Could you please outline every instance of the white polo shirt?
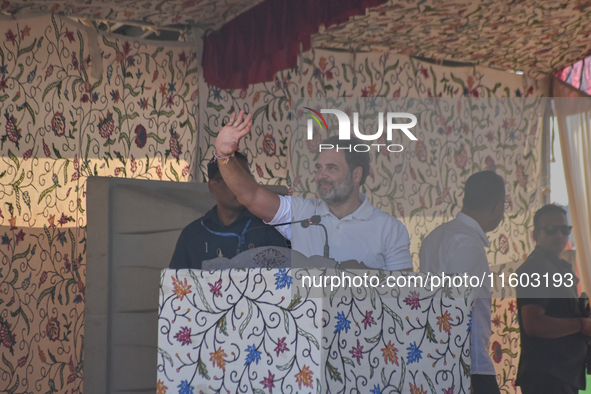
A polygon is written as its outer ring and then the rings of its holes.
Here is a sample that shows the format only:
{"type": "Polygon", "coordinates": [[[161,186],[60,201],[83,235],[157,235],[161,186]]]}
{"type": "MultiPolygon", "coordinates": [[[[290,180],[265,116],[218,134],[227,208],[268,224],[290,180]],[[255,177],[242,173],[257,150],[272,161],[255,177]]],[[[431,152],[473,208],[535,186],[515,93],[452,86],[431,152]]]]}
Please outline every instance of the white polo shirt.
{"type": "MultiPolygon", "coordinates": [[[[330,257],[339,262],[354,260],[361,262],[372,268],[390,270],[412,269],[412,262],[409,249],[410,243],[408,231],[401,222],[390,215],[372,206],[365,195],[360,193],[361,204],[355,212],[339,220],[330,210],[327,204],[323,201],[286,196],[279,196],[281,201],[278,211],[273,219],[269,224],[274,224],[305,219],[318,214],[321,218],[321,223],[326,227],[328,234],[328,244],[330,248],[330,257]]],[[[299,224],[276,227],[278,231],[292,241],[292,248],[308,257],[315,255],[323,256],[325,241],[325,234],[321,226],[313,225],[305,229],[299,224]]]]}
{"type": "MultiPolygon", "coordinates": [[[[451,274],[456,273],[466,273],[482,278],[483,272],[487,275],[491,272],[484,247],[489,244],[489,240],[478,223],[466,214],[460,212],[454,219],[437,227],[424,239],[419,253],[420,263],[420,271],[427,272],[451,274]]],[[[487,350],[489,344],[491,332],[491,292],[489,286],[478,289],[472,312],[471,347],[471,373],[482,375],[496,375],[494,364],[487,350]]],[[[485,284],[491,284],[485,280],[485,284]]]]}

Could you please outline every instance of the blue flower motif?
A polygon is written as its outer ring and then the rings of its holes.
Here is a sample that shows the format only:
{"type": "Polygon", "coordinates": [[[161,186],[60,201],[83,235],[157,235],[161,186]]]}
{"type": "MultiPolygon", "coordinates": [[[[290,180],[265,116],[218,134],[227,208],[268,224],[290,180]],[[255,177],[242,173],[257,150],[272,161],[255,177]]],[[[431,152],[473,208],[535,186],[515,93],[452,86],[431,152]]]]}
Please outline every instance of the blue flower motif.
{"type": "Polygon", "coordinates": [[[279,269],[279,272],[274,274],[276,278],[275,282],[276,290],[285,288],[289,289],[292,282],[292,277],[286,273],[286,269],[279,269]]]}
{"type": "Polygon", "coordinates": [[[516,130],[512,130],[507,133],[508,139],[512,142],[514,142],[516,138],[516,130]]]}
{"type": "Polygon", "coordinates": [[[410,344],[410,345],[406,350],[408,351],[407,360],[407,364],[410,364],[414,362],[418,362],[422,357],[422,355],[421,357],[422,351],[417,347],[416,342],[414,342],[410,344]]]}
{"type": "Polygon", "coordinates": [[[469,332],[471,331],[472,325],[472,311],[470,311],[470,313],[466,316],[469,318],[468,322],[468,326],[466,331],[469,332]]]}
{"type": "Polygon", "coordinates": [[[382,394],[382,392],[380,388],[380,387],[379,383],[378,385],[374,385],[374,388],[371,390],[370,391],[371,394],[382,394]]]}
{"type": "Polygon", "coordinates": [[[346,334],[347,333],[351,323],[350,321],[346,319],[344,312],[338,312],[336,317],[337,321],[334,332],[335,334],[342,331],[344,329],[346,334]]]}
{"type": "Polygon", "coordinates": [[[179,389],[178,394],[193,394],[194,387],[193,389],[193,387],[189,385],[187,380],[181,381],[181,385],[177,386],[179,389]]]}
{"type": "Polygon", "coordinates": [[[58,234],[56,238],[60,241],[62,246],[64,246],[64,244],[68,242],[67,238],[66,237],[66,232],[64,231],[63,233],[58,230],[58,234]]]}
{"type": "Polygon", "coordinates": [[[119,91],[117,90],[112,90],[112,92],[110,94],[112,98],[112,99],[116,104],[119,101],[120,97],[119,91]]]}
{"type": "Polygon", "coordinates": [[[213,94],[213,98],[218,101],[222,100],[221,89],[214,87],[212,87],[213,94]]]}
{"type": "Polygon", "coordinates": [[[254,344],[252,346],[248,346],[246,350],[248,352],[244,366],[249,365],[250,365],[254,360],[257,365],[261,358],[261,352],[256,350],[256,348],[254,344]]]}
{"type": "Polygon", "coordinates": [[[170,93],[174,93],[176,90],[176,82],[172,82],[168,84],[168,92],[170,93]]]}

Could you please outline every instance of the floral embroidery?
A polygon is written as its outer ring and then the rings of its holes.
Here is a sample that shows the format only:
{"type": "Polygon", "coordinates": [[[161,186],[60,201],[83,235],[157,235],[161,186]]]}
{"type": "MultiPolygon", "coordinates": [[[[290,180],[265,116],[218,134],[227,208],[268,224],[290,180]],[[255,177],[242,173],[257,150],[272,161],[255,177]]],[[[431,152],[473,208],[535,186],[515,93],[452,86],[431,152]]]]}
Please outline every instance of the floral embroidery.
{"type": "Polygon", "coordinates": [[[245,365],[248,365],[255,361],[256,365],[261,359],[261,352],[257,350],[255,345],[251,345],[253,346],[248,346],[246,350],[248,352],[246,358],[245,365]]]}
{"type": "Polygon", "coordinates": [[[336,317],[337,323],[335,327],[335,331],[334,332],[335,334],[342,331],[343,330],[344,330],[346,334],[350,328],[351,323],[345,316],[344,312],[338,312],[336,317]]]}
{"type": "Polygon", "coordinates": [[[209,287],[210,287],[210,291],[213,295],[215,297],[221,297],[222,295],[221,293],[222,281],[220,278],[219,280],[214,283],[215,284],[208,283],[209,287]]]}
{"type": "Polygon", "coordinates": [[[277,290],[285,288],[289,289],[291,285],[292,281],[292,277],[286,274],[286,269],[279,269],[279,272],[273,275],[276,277],[275,285],[276,287],[275,289],[277,290]]]}
{"type": "Polygon", "coordinates": [[[183,282],[180,281],[173,277],[172,280],[174,288],[174,289],[173,293],[182,301],[184,297],[188,294],[192,293],[191,289],[192,285],[188,285],[186,277],[183,282]]]}
{"type": "Polygon", "coordinates": [[[301,390],[302,383],[305,387],[313,388],[313,380],[312,378],[313,374],[310,370],[308,366],[304,365],[301,371],[295,375],[296,379],[297,384],[298,382],[298,388],[301,390]]]}
{"type": "Polygon", "coordinates": [[[191,336],[191,328],[187,327],[182,327],[181,330],[173,337],[182,345],[188,345],[192,343],[191,336]]]}
{"type": "Polygon", "coordinates": [[[410,364],[414,362],[417,362],[423,357],[421,356],[422,352],[417,346],[416,342],[414,342],[410,344],[410,345],[406,350],[408,351],[407,360],[407,364],[410,364]]]}
{"type": "Polygon", "coordinates": [[[210,361],[214,362],[213,363],[214,368],[216,366],[224,371],[225,371],[225,366],[226,362],[224,358],[228,356],[222,348],[218,348],[219,349],[214,352],[210,352],[210,361]]]}

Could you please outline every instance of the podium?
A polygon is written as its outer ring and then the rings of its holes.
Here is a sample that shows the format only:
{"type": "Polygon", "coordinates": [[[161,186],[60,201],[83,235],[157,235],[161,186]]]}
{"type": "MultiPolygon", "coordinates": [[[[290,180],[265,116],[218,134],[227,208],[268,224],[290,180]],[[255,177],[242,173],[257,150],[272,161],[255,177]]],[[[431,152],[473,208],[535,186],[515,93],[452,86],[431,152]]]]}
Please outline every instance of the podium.
{"type": "MultiPolygon", "coordinates": [[[[162,270],[160,283],[158,327],[158,388],[165,392],[326,393],[469,393],[471,311],[474,295],[470,288],[441,287],[430,289],[426,281],[422,287],[415,284],[426,279],[427,274],[342,269],[338,266],[322,269],[322,258],[315,259],[308,268],[300,256],[297,263],[281,268],[267,268],[266,264],[275,265],[268,257],[262,266],[208,270],[162,270]],[[329,286],[333,278],[359,277],[377,275],[377,279],[372,283],[360,286],[329,286]],[[305,278],[324,279],[330,279],[326,287],[301,286],[305,278]],[[386,286],[389,278],[402,285],[386,286]]],[[[259,256],[273,256],[273,251],[259,256]]]]}

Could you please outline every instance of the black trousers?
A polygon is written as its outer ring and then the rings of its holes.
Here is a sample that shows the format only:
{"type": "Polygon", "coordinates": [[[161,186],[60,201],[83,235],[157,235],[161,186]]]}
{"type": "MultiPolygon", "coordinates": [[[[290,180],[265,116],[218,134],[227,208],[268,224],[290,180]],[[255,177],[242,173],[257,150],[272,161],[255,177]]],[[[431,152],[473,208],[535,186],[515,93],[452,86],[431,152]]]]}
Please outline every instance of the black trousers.
{"type": "Polygon", "coordinates": [[[542,376],[536,377],[536,379],[523,379],[520,383],[522,394],[578,394],[579,389],[564,381],[549,375],[545,374],[542,376]]]}
{"type": "Polygon", "coordinates": [[[501,394],[496,380],[496,375],[482,375],[472,374],[471,376],[472,394],[501,394]]]}

